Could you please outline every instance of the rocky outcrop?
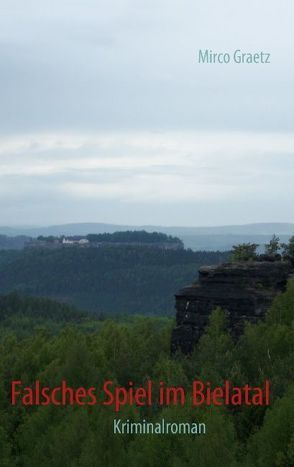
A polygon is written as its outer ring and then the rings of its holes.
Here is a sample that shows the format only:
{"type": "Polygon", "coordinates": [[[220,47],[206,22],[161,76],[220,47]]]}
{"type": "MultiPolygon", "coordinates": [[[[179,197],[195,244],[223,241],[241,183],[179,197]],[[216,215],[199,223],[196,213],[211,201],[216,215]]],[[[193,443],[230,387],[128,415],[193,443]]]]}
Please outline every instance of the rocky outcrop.
{"type": "Polygon", "coordinates": [[[242,333],[244,321],[256,322],[263,317],[276,295],[285,289],[287,281],[293,273],[293,268],[290,263],[279,261],[274,262],[264,261],[255,261],[257,262],[227,263],[217,266],[211,266],[201,267],[199,271],[199,281],[181,289],[175,296],[176,300],[176,326],[172,334],[171,348],[173,353],[178,349],[185,353],[190,353],[193,349],[208,322],[211,311],[217,307],[221,307],[228,315],[229,328],[233,336],[237,338],[242,333]]]}

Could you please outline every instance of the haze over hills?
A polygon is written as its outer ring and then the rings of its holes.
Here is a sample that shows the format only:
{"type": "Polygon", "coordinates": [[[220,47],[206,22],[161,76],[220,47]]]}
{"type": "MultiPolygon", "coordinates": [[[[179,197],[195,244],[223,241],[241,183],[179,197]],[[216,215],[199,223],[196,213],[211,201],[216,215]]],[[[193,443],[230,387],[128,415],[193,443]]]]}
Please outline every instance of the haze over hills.
{"type": "Polygon", "coordinates": [[[0,226],[0,234],[11,235],[25,235],[34,237],[40,235],[85,235],[89,233],[112,233],[117,231],[134,230],[158,231],[166,233],[182,234],[187,235],[270,235],[274,233],[279,234],[290,235],[294,233],[294,223],[258,223],[239,225],[209,226],[190,227],[182,226],[173,226],[143,225],[139,226],[133,225],[126,225],[102,223],[72,223],[56,225],[35,227],[23,226],[18,227],[0,226]]]}
{"type": "Polygon", "coordinates": [[[111,224],[101,223],[73,223],[70,224],[35,227],[19,226],[21,227],[0,227],[0,234],[15,237],[15,236],[24,235],[30,237],[36,237],[40,235],[46,236],[51,235],[57,236],[62,235],[86,235],[90,233],[113,233],[118,231],[135,230],[145,230],[150,233],[155,231],[177,236],[184,242],[186,248],[191,248],[194,250],[219,250],[224,251],[230,249],[235,243],[254,242],[262,245],[267,242],[274,233],[280,236],[281,241],[287,242],[289,237],[294,234],[294,223],[260,223],[240,225],[214,226],[193,227],[175,226],[142,225],[142,226],[111,224]]]}

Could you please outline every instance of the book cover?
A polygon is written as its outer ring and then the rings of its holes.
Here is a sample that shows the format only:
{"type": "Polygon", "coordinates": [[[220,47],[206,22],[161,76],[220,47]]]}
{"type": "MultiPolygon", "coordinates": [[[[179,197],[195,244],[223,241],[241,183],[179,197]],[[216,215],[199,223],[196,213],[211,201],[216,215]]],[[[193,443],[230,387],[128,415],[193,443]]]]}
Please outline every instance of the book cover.
{"type": "Polygon", "coordinates": [[[289,467],[294,465],[294,340],[293,321],[294,299],[294,168],[293,97],[294,66],[293,1],[237,1],[118,0],[0,0],[0,450],[0,467],[196,467],[289,467]]]}

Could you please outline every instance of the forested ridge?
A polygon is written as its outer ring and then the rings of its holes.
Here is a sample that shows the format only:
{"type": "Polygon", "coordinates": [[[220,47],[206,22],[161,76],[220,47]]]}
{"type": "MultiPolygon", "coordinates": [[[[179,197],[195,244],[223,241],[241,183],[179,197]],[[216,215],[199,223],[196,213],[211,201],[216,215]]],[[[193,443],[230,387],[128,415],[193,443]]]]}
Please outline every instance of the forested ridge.
{"type": "Polygon", "coordinates": [[[144,230],[132,231],[129,230],[125,231],[119,231],[112,233],[89,234],[85,237],[91,242],[95,242],[120,243],[133,243],[168,244],[177,244],[181,247],[183,247],[183,242],[177,237],[169,235],[159,232],[147,232],[144,230]]]}
{"type": "Polygon", "coordinates": [[[167,318],[145,317],[133,317],[118,321],[112,319],[102,320],[88,314],[48,300],[22,297],[15,293],[0,298],[0,416],[0,451],[1,467],[53,467],[134,466],[151,467],[163,465],[173,467],[198,465],[202,467],[291,467],[294,463],[293,340],[294,283],[290,282],[287,292],[276,298],[264,322],[246,327],[244,334],[236,344],[226,330],[225,314],[219,309],[211,315],[210,323],[191,356],[170,355],[170,336],[173,320],[167,318]],[[194,379],[210,381],[212,385],[221,385],[226,378],[239,386],[246,384],[261,386],[266,378],[271,382],[271,407],[242,407],[238,410],[224,407],[193,408],[189,406],[164,408],[125,407],[119,416],[124,419],[156,421],[163,418],[169,421],[197,421],[207,423],[207,434],[202,436],[184,435],[113,435],[113,420],[116,416],[111,407],[67,406],[26,407],[10,405],[10,381],[19,379],[26,385],[32,385],[37,378],[54,388],[64,379],[73,387],[98,386],[107,379],[115,380],[119,385],[127,385],[130,380],[139,385],[148,379],[165,382],[169,385],[189,387],[194,379]],[[31,328],[20,334],[18,320],[20,316],[31,320],[31,328]]]}
{"type": "Polygon", "coordinates": [[[18,251],[0,251],[0,293],[6,293],[15,290],[31,295],[50,297],[98,313],[120,313],[166,315],[173,315],[174,302],[173,297],[177,290],[197,279],[198,270],[201,265],[208,264],[219,264],[228,258],[228,253],[214,252],[195,252],[183,249],[173,250],[154,249],[141,246],[126,246],[114,247],[108,246],[101,248],[67,248],[55,250],[38,249],[18,251]]]}

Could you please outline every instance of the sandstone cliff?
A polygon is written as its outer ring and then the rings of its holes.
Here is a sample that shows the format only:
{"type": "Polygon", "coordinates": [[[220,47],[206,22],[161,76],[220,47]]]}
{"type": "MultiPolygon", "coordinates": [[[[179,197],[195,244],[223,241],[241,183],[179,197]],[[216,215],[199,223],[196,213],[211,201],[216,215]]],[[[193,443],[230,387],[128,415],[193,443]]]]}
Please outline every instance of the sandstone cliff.
{"type": "Polygon", "coordinates": [[[229,328],[235,338],[242,333],[243,325],[246,320],[254,323],[263,317],[276,295],[285,289],[287,281],[293,273],[293,268],[290,263],[279,261],[274,262],[264,261],[255,261],[257,262],[227,263],[217,266],[207,266],[199,269],[199,281],[182,289],[175,295],[176,301],[176,326],[172,333],[171,348],[173,353],[178,349],[185,353],[190,353],[193,349],[208,322],[211,311],[219,306],[228,314],[229,328]]]}

